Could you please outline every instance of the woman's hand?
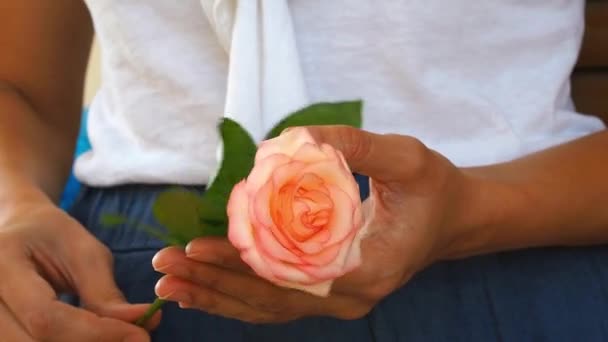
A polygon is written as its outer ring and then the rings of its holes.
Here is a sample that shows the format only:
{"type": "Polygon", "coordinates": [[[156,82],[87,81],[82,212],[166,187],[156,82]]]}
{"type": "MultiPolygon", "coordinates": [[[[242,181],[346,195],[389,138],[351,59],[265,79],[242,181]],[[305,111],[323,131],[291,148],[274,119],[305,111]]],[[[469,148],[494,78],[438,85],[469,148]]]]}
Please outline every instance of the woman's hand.
{"type": "Polygon", "coordinates": [[[153,262],[155,269],[166,274],[158,283],[156,291],[160,297],[179,302],[182,307],[195,308],[223,316],[251,322],[281,322],[314,315],[323,315],[346,319],[363,317],[380,300],[402,285],[416,272],[441,257],[460,227],[466,225],[468,198],[474,190],[472,182],[457,168],[442,156],[430,150],[414,138],[396,135],[378,135],[347,127],[310,127],[310,131],[318,142],[327,143],[342,151],[353,171],[367,175],[372,179],[370,198],[363,203],[368,233],[362,242],[363,266],[336,281],[328,298],[321,298],[302,292],[278,287],[256,276],[241,260],[238,251],[225,239],[202,238],[191,242],[184,251],[178,248],[168,248],[158,253],[153,262]]]}
{"type": "MultiPolygon", "coordinates": [[[[4,200],[0,218],[0,329],[3,341],[62,341],[149,341],[148,334],[142,329],[130,323],[142,315],[148,305],[131,305],[126,302],[114,282],[112,268],[112,256],[108,249],[87,232],[81,225],[46,199],[39,200],[29,196],[9,202],[4,200]],[[67,292],[79,295],[84,308],[73,307],[58,300],[57,294],[67,292]]],[[[159,317],[155,317],[152,326],[158,324],[159,317]]]]}

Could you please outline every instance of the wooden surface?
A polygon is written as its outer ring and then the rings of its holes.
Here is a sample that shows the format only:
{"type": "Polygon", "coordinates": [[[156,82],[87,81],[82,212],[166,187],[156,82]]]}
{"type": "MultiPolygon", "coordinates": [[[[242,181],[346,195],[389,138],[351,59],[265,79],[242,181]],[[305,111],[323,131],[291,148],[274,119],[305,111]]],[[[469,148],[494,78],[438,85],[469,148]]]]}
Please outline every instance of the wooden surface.
{"type": "Polygon", "coordinates": [[[572,93],[577,109],[581,112],[588,114],[595,115],[601,118],[608,124],[608,1],[606,0],[587,1],[586,16],[586,27],[585,34],[577,67],[572,77],[572,93]]]}

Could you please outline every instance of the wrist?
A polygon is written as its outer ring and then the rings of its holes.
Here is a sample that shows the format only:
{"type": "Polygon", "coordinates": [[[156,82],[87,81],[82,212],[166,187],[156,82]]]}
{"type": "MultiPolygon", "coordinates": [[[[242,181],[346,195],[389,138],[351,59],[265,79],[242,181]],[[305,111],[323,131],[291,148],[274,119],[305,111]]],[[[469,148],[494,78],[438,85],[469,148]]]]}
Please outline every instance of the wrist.
{"type": "Polygon", "coordinates": [[[509,225],[510,218],[513,217],[518,208],[526,203],[525,196],[525,191],[516,185],[498,181],[489,177],[484,168],[461,168],[461,186],[456,200],[454,217],[447,226],[449,238],[440,258],[444,259],[454,259],[507,249],[514,247],[508,230],[500,228],[509,225]]]}
{"type": "Polygon", "coordinates": [[[2,174],[2,182],[0,185],[0,226],[4,222],[20,207],[24,205],[30,205],[34,204],[41,205],[48,205],[55,206],[54,202],[50,199],[46,193],[33,183],[25,178],[7,172],[2,174]]]}

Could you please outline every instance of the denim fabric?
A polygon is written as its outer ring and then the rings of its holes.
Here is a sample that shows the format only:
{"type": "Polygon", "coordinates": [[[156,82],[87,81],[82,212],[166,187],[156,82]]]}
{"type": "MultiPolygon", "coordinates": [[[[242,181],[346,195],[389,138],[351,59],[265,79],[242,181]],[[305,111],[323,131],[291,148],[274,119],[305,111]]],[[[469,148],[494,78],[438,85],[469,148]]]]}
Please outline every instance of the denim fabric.
{"type": "MultiPolygon", "coordinates": [[[[599,246],[584,248],[547,248],[488,255],[455,261],[437,263],[418,274],[407,284],[382,301],[366,318],[352,321],[344,321],[321,317],[310,318],[279,325],[253,325],[211,315],[195,310],[183,310],[172,304],[166,307],[161,325],[153,335],[153,342],[182,341],[274,341],[313,342],[435,341],[608,341],[608,247],[599,246]]],[[[160,276],[152,270],[150,260],[164,244],[129,226],[110,229],[99,227],[99,214],[110,212],[127,215],[137,222],[154,223],[150,209],[153,199],[168,186],[130,185],[104,189],[84,188],[71,213],[114,252],[115,260],[115,273],[119,286],[131,302],[151,302],[154,297],[154,285],[160,276]]],[[[367,192],[367,184],[359,177],[363,192],[367,192]]],[[[199,187],[191,190],[202,191],[199,187]]]]}

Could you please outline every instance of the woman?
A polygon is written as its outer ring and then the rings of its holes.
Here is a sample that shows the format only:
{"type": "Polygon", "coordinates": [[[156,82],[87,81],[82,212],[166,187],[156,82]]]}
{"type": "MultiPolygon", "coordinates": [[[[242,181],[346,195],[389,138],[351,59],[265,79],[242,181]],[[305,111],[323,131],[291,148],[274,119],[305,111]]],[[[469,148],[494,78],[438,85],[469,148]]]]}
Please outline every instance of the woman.
{"type": "MultiPolygon", "coordinates": [[[[330,127],[310,128],[315,138],[342,150],[353,170],[372,178],[374,210],[367,218],[373,233],[363,242],[364,266],[337,281],[328,299],[275,287],[249,273],[226,240],[198,239],[185,250],[163,249],[163,244],[130,227],[104,231],[98,224],[103,212],[120,212],[140,222],[151,222],[150,205],[159,192],[176,183],[201,192],[215,167],[216,123],[230,100],[228,83],[240,84],[230,61],[252,50],[228,48],[214,19],[214,10],[238,11],[251,2],[201,1],[49,1],[21,0],[1,4],[0,111],[0,273],[0,327],[6,341],[147,341],[149,334],[131,324],[147,307],[155,293],[190,310],[170,305],[150,324],[152,341],[270,341],[507,340],[606,339],[604,247],[538,249],[498,254],[491,253],[531,247],[601,244],[608,240],[606,202],[608,163],[608,134],[599,120],[576,113],[570,100],[568,77],[577,56],[582,30],[583,1],[545,1],[541,3],[442,1],[289,1],[289,19],[309,102],[365,99],[364,130],[330,127]],[[75,173],[87,186],[69,216],[55,207],[68,171],[79,122],[83,77],[94,26],[103,51],[103,84],[91,108],[88,130],[93,149],[76,161],[75,173]],[[56,299],[62,291],[78,294],[83,308],[72,307],[56,299]]],[[[262,11],[247,18],[275,18],[262,11]]]]}

